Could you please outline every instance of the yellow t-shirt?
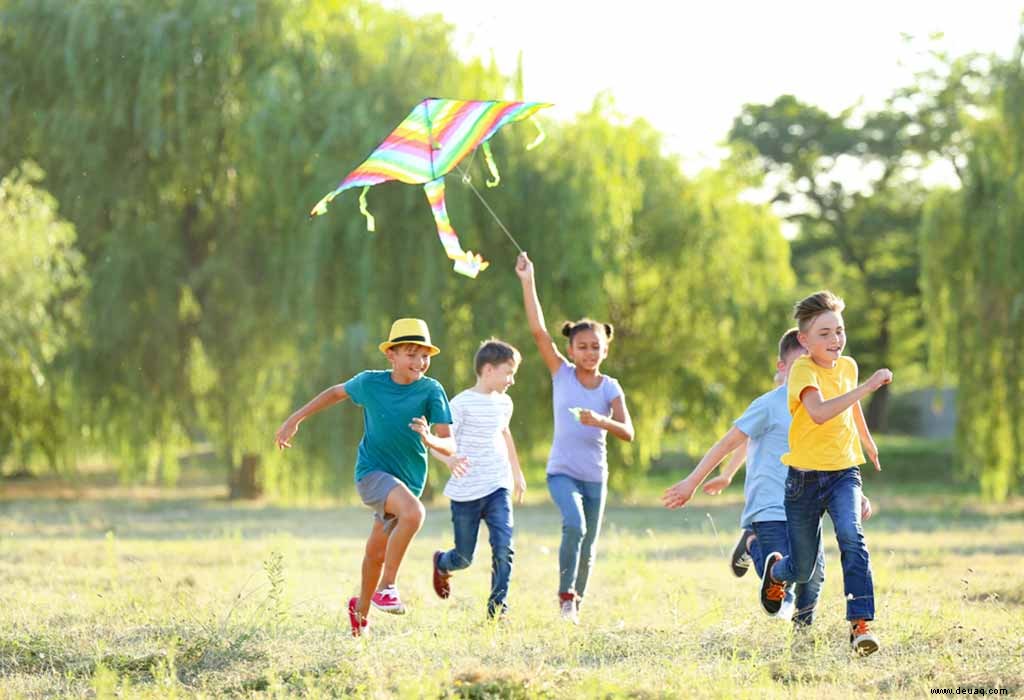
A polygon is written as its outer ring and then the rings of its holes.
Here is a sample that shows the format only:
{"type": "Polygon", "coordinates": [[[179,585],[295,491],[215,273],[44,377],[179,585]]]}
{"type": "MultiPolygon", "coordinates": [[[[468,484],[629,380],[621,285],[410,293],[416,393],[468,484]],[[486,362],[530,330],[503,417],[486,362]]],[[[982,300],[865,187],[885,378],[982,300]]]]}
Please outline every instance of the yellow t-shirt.
{"type": "Polygon", "coordinates": [[[821,425],[814,423],[800,399],[802,391],[809,387],[816,387],[826,401],[856,389],[858,376],[857,364],[851,357],[841,356],[833,368],[823,368],[806,355],[795,360],[790,370],[787,387],[789,409],[793,417],[789,432],[790,451],[780,458],[783,463],[800,469],[822,471],[836,471],[860,465],[865,462],[854,418],[852,406],[821,425]]]}

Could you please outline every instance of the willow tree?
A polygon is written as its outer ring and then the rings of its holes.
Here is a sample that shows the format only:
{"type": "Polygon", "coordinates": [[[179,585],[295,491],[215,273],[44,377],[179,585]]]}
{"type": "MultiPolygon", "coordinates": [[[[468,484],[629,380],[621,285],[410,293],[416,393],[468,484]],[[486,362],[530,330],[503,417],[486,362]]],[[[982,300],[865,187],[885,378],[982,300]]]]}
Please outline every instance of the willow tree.
{"type": "Polygon", "coordinates": [[[0,466],[9,457],[17,470],[30,468],[35,454],[41,454],[51,468],[66,470],[69,466],[69,449],[76,441],[75,426],[71,418],[71,395],[67,351],[77,330],[79,302],[85,281],[81,275],[81,254],[75,249],[75,228],[58,216],[54,197],[38,187],[43,175],[37,164],[25,162],[0,179],[0,338],[4,339],[0,357],[0,466]]]}
{"type": "Polygon", "coordinates": [[[1020,491],[1024,469],[1024,373],[1020,365],[1024,329],[1024,114],[1024,38],[1011,61],[996,65],[990,76],[993,101],[985,108],[964,116],[964,163],[961,168],[962,190],[937,192],[930,199],[922,229],[923,289],[928,300],[932,360],[939,380],[957,380],[957,445],[966,473],[978,479],[984,495],[998,500],[1020,491]]]}
{"type": "MultiPolygon", "coordinates": [[[[127,476],[147,470],[174,478],[176,450],[192,440],[209,438],[230,468],[243,452],[259,452],[271,444],[273,426],[302,392],[349,367],[367,365],[365,347],[402,303],[377,303],[377,281],[399,266],[402,236],[380,237],[386,244],[364,256],[366,233],[351,217],[308,226],[304,212],[342,174],[342,166],[379,136],[381,119],[403,111],[426,90],[444,90],[457,80],[493,82],[492,73],[477,65],[446,72],[449,27],[435,18],[420,21],[364,3],[295,3],[273,0],[247,0],[228,7],[212,0],[85,3],[14,1],[0,5],[0,59],[6,84],[0,94],[0,165],[34,156],[48,173],[47,186],[59,200],[62,214],[75,224],[93,285],[85,308],[86,342],[78,350],[79,412],[104,448],[121,455],[127,476]]],[[[316,483],[334,483],[336,470],[315,463],[321,457],[338,466],[332,443],[321,441],[294,472],[321,475],[316,483]]],[[[410,193],[394,193],[396,220],[411,209],[410,193]]],[[[426,297],[431,283],[403,273],[399,287],[419,286],[426,297]]]]}

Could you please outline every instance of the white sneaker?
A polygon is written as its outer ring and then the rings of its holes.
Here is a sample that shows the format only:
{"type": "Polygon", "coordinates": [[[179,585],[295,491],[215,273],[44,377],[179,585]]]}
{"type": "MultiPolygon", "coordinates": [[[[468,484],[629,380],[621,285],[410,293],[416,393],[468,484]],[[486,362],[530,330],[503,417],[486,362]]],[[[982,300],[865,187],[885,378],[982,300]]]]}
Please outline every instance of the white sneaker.
{"type": "Polygon", "coordinates": [[[571,622],[573,624],[578,624],[579,620],[575,602],[575,600],[561,600],[560,613],[561,619],[571,622]]]}

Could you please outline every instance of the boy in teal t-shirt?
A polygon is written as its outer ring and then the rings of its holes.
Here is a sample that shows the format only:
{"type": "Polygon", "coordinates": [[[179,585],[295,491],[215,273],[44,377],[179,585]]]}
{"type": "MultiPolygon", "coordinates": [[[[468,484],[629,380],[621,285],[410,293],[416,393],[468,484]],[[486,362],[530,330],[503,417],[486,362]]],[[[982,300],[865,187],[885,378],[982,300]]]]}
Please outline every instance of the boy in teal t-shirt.
{"type": "MultiPolygon", "coordinates": [[[[349,599],[349,614],[353,636],[365,633],[370,606],[397,615],[406,611],[395,586],[398,571],[407,548],[423,523],[425,511],[419,499],[426,479],[428,447],[451,457],[456,448],[451,432],[451,414],[446,394],[439,382],[425,376],[432,356],[441,351],[431,344],[427,323],[418,319],[398,319],[392,326],[389,339],[378,346],[392,365],[391,371],[363,371],[346,382],[328,388],[290,416],[277,431],[276,442],[279,448],[287,448],[303,419],[349,397],[364,410],[365,433],[359,444],[355,475],[357,490],[364,503],[374,510],[374,524],[365,549],[360,596],[349,599]]],[[[455,471],[463,470],[465,462],[455,459],[450,466],[455,471]]]]}

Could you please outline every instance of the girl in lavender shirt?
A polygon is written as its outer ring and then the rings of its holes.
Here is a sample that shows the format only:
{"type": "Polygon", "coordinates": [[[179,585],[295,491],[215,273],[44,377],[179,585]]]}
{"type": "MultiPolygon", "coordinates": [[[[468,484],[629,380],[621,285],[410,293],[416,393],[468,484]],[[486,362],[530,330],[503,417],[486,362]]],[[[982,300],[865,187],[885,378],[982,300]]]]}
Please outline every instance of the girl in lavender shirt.
{"type": "Polygon", "coordinates": [[[525,309],[531,331],[541,356],[553,378],[554,436],[547,466],[548,488],[563,517],[562,538],[559,553],[559,595],[562,618],[577,623],[579,606],[585,592],[591,571],[606,498],[608,473],[606,450],[606,433],[626,441],[633,441],[634,433],[623,391],[615,379],[601,374],[600,365],[607,355],[613,326],[586,319],[563,325],[562,333],[568,338],[567,359],[560,353],[546,329],[543,313],[535,288],[533,265],[525,252],[517,258],[516,271],[522,282],[525,309]]]}

